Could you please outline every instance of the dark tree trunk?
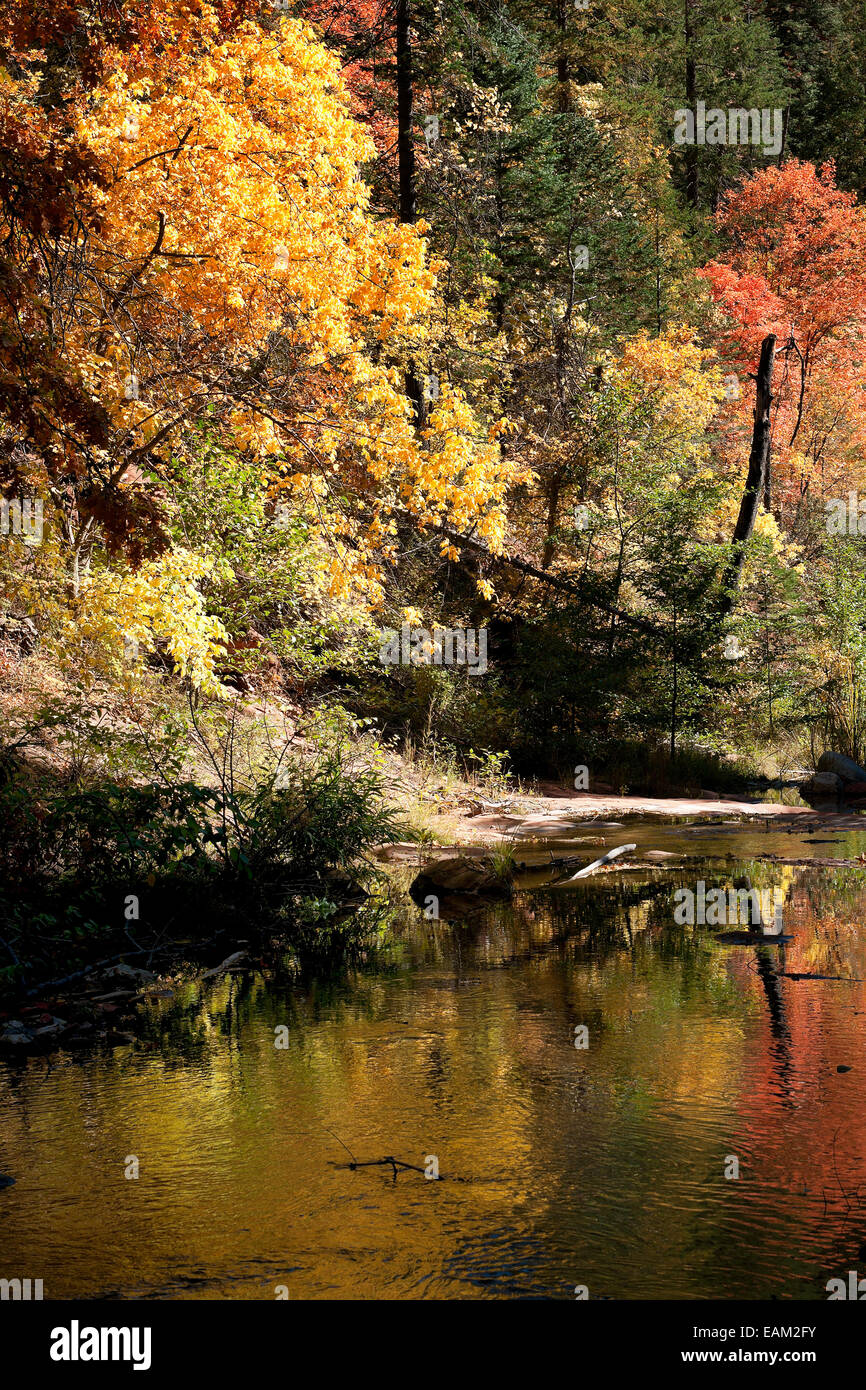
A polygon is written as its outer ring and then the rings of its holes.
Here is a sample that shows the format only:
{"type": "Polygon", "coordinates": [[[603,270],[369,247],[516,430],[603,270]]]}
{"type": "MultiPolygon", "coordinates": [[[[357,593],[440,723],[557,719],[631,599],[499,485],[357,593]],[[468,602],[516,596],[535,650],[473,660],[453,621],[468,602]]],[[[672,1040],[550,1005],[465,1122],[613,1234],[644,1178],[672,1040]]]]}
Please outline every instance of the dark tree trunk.
{"type": "Polygon", "coordinates": [[[790,116],[790,104],[784,108],[782,138],[777,163],[780,168],[785,158],[788,129],[790,116]]]}
{"type": "Polygon", "coordinates": [[[676,741],[678,705],[678,663],[676,614],[676,607],[674,607],[673,614],[672,661],[672,685],[671,708],[670,741],[670,760],[672,767],[676,761],[676,741]]]}
{"type": "MultiPolygon", "coordinates": [[[[398,120],[397,141],[399,181],[399,214],[401,223],[414,223],[416,219],[416,174],[413,126],[413,107],[414,99],[409,0],[396,0],[396,65],[398,120]]],[[[416,427],[423,426],[426,411],[422,387],[413,363],[406,373],[406,393],[413,405],[416,427]]]]}
{"type": "Polygon", "coordinates": [[[567,55],[561,54],[557,59],[558,107],[559,113],[566,113],[569,108],[568,90],[569,76],[569,61],[567,55]]]}
{"type": "Polygon", "coordinates": [[[557,108],[560,114],[568,112],[570,108],[569,91],[569,85],[571,76],[568,51],[565,46],[565,39],[567,27],[567,17],[566,0],[557,0],[554,16],[556,25],[560,35],[561,47],[556,60],[557,84],[557,108]]]}
{"type": "MultiPolygon", "coordinates": [[[[691,0],[684,0],[684,28],[686,63],[686,94],[687,104],[697,118],[696,70],[693,52],[693,34],[691,22],[691,0]]],[[[686,189],[688,201],[693,208],[697,208],[699,195],[698,164],[698,152],[696,143],[686,147],[686,189]]]]}
{"type": "Polygon", "coordinates": [[[416,426],[420,428],[424,423],[427,410],[427,404],[424,398],[421,382],[418,377],[413,362],[406,374],[406,393],[413,405],[416,426]]]}
{"type": "Polygon", "coordinates": [[[505,172],[503,152],[503,137],[500,133],[497,143],[497,152],[495,164],[496,251],[500,270],[500,274],[494,298],[495,319],[497,331],[501,334],[504,324],[504,298],[502,290],[504,275],[502,270],[503,258],[503,244],[505,225],[504,192],[504,180],[505,172]]]}
{"type": "MultiPolygon", "coordinates": [[[[568,17],[564,0],[557,0],[554,17],[560,36],[562,47],[556,61],[557,83],[557,109],[560,115],[567,115],[571,108],[569,83],[571,79],[569,58],[566,45],[568,17]]],[[[559,327],[553,326],[556,349],[556,387],[561,430],[565,433],[567,428],[567,397],[565,376],[571,313],[571,303],[559,327]]],[[[547,505],[547,532],[542,551],[542,569],[548,569],[554,557],[556,547],[554,539],[563,476],[558,472],[550,477],[546,485],[547,505]]],[[[571,176],[571,134],[567,129],[563,136],[565,142],[561,164],[563,180],[567,183],[571,176]]]]}
{"type": "Polygon", "coordinates": [[[724,618],[733,608],[745,559],[745,546],[752,533],[768,475],[770,448],[770,409],[773,398],[771,389],[776,339],[774,335],[769,335],[763,340],[757,375],[756,400],[752,441],[747,479],[733,536],[731,557],[723,577],[721,611],[724,618]]]}
{"type": "Polygon", "coordinates": [[[400,222],[413,223],[416,219],[415,160],[413,132],[413,80],[409,17],[409,0],[397,0],[396,13],[396,55],[398,122],[397,142],[399,177],[400,222]]]}
{"type": "Polygon", "coordinates": [[[547,493],[547,534],[544,542],[542,554],[542,568],[547,569],[551,565],[555,550],[554,533],[556,529],[558,517],[558,510],[561,486],[561,480],[558,472],[550,481],[547,493]]]}

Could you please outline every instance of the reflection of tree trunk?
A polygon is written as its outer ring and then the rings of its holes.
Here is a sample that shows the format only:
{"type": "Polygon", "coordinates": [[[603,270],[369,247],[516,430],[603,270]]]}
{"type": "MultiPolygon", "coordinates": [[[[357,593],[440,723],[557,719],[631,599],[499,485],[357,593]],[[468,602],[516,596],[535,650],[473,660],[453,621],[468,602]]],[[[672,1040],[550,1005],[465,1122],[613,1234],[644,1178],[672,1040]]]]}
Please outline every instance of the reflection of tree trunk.
{"type": "Polygon", "coordinates": [[[772,948],[760,946],[755,949],[757,972],[762,983],[767,1001],[771,1034],[775,1042],[774,1052],[777,1069],[779,1090],[784,1097],[783,1104],[789,1107],[793,1104],[791,1097],[791,1084],[794,1062],[791,1034],[786,1017],[783,994],[783,983],[776,968],[777,961],[784,970],[784,947],[772,948]]]}
{"type": "Polygon", "coordinates": [[[790,1032],[786,1019],[780,977],[774,968],[775,958],[772,952],[780,948],[770,948],[761,946],[756,948],[757,970],[763,984],[768,1003],[771,1031],[774,1038],[790,1042],[790,1032]]]}
{"type": "Polygon", "coordinates": [[[733,608],[745,560],[746,543],[752,533],[768,475],[770,447],[770,409],[773,398],[771,389],[776,339],[774,335],[769,335],[763,340],[757,376],[756,399],[752,440],[747,479],[733,536],[731,557],[722,580],[721,614],[725,618],[733,608]]]}
{"type": "MultiPolygon", "coordinates": [[[[790,1104],[790,1082],[793,1066],[792,1039],[786,1016],[782,973],[785,968],[785,946],[780,944],[777,948],[757,944],[755,953],[758,976],[761,980],[767,1000],[771,1033],[777,1045],[774,1050],[778,1061],[779,1080],[790,1104]]],[[[754,900],[750,895],[749,930],[754,930],[763,928],[763,917],[754,900]]],[[[753,885],[747,875],[734,879],[735,889],[745,888],[751,895],[753,885]]]]}

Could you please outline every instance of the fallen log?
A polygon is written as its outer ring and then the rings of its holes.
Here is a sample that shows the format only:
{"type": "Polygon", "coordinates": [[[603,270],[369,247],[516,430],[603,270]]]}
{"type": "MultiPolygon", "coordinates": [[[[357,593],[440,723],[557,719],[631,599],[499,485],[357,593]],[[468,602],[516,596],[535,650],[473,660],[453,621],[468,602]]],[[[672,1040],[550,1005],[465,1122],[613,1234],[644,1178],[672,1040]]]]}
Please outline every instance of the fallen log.
{"type": "Polygon", "coordinates": [[[248,951],[241,950],[233,953],[226,958],[217,966],[203,973],[199,978],[202,980],[207,980],[222,973],[248,956],[248,951]]]}
{"type": "MultiPolygon", "coordinates": [[[[151,948],[141,948],[134,950],[125,950],[119,954],[96,962],[86,966],[65,976],[53,979],[29,989],[24,997],[28,997],[47,992],[56,987],[96,972],[106,966],[118,964],[129,958],[141,955],[153,955],[157,953],[157,947],[151,948]]],[[[160,946],[159,950],[166,949],[160,946]]],[[[178,943],[167,943],[173,945],[178,943]]]]}
{"type": "Polygon", "coordinates": [[[614,848],[600,858],[586,866],[573,875],[556,886],[562,886],[579,880],[588,876],[601,867],[609,863],[622,854],[637,849],[636,843],[630,843],[614,848]]]}

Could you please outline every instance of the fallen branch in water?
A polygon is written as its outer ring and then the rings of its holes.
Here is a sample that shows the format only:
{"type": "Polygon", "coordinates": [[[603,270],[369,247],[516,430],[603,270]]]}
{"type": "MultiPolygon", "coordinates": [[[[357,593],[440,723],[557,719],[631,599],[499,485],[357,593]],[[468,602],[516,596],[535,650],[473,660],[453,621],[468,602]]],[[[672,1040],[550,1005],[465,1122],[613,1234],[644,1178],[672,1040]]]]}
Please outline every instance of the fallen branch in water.
{"type": "Polygon", "coordinates": [[[630,843],[614,848],[600,858],[586,866],[573,875],[556,886],[562,886],[586,877],[624,853],[637,849],[636,843],[630,843]]]}
{"type": "Polygon", "coordinates": [[[248,951],[242,950],[233,953],[226,958],[217,966],[204,972],[199,978],[201,980],[209,979],[222,973],[248,956],[248,951]]]}
{"type": "Polygon", "coordinates": [[[127,950],[117,955],[98,961],[65,976],[44,982],[27,991],[25,997],[31,997],[40,993],[46,993],[54,988],[97,971],[107,966],[123,963],[127,958],[148,954],[148,947],[131,951],[127,950]]]}
{"type": "Polygon", "coordinates": [[[363,1161],[354,1161],[347,1165],[351,1170],[366,1166],[380,1166],[391,1165],[393,1169],[393,1174],[396,1179],[398,1169],[411,1170],[427,1175],[425,1168],[398,1160],[391,1156],[387,1156],[379,1159],[363,1161]]]}
{"type": "Polygon", "coordinates": [[[798,973],[790,972],[779,972],[780,977],[796,981],[809,980],[826,980],[853,983],[863,981],[858,977],[843,977],[821,974],[798,973]]]}
{"type": "MultiPolygon", "coordinates": [[[[514,866],[520,871],[535,871],[547,869],[571,868],[581,863],[580,855],[555,856],[548,850],[548,859],[542,863],[531,864],[524,861],[517,861],[514,866]]],[[[588,842],[600,845],[604,845],[604,839],[600,837],[581,837],[584,843],[588,842]]]]}
{"type": "MultiPolygon", "coordinates": [[[[366,1166],[377,1166],[392,1165],[394,1180],[396,1179],[398,1168],[406,1169],[419,1172],[426,1176],[426,1169],[396,1159],[392,1156],[387,1156],[380,1159],[363,1161],[357,1160],[351,1149],[335,1132],[326,1126],[322,1126],[326,1132],[336,1139],[349,1155],[352,1160],[348,1165],[343,1165],[352,1170],[366,1166]]],[[[434,1180],[441,1180],[437,1174],[434,1180]]]]}

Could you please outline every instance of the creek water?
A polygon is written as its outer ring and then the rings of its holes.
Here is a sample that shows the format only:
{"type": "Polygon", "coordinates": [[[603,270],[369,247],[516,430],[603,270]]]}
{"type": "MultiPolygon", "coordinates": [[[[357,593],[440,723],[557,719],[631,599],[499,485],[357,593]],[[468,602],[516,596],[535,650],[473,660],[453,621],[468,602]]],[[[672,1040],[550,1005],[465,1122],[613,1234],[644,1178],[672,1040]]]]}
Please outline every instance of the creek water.
{"type": "Polygon", "coordinates": [[[632,823],[559,831],[547,847],[526,846],[527,869],[512,902],[487,907],[461,921],[426,921],[397,874],[389,919],[376,948],[350,970],[299,979],[253,972],[185,986],[147,1006],[137,1042],[0,1063],[0,1171],[16,1181],[0,1191],[0,1275],[42,1278],[46,1298],[394,1298],[574,1298],[577,1286],[603,1299],[826,1299],[827,1279],[866,1264],[866,930],[866,868],[767,863],[765,855],[854,857],[866,848],[866,835],[632,823]],[[729,884],[740,874],[785,893],[785,944],[720,946],[712,929],[675,923],[672,894],[678,885],[729,884]],[[605,851],[573,842],[589,835],[693,854],[686,864],[603,874],[568,887],[551,887],[540,861],[570,846],[589,859],[605,851]],[[355,1166],[391,1155],[412,1167],[355,1166]],[[588,1029],[588,1047],[574,1046],[580,1025],[588,1029]]]}

